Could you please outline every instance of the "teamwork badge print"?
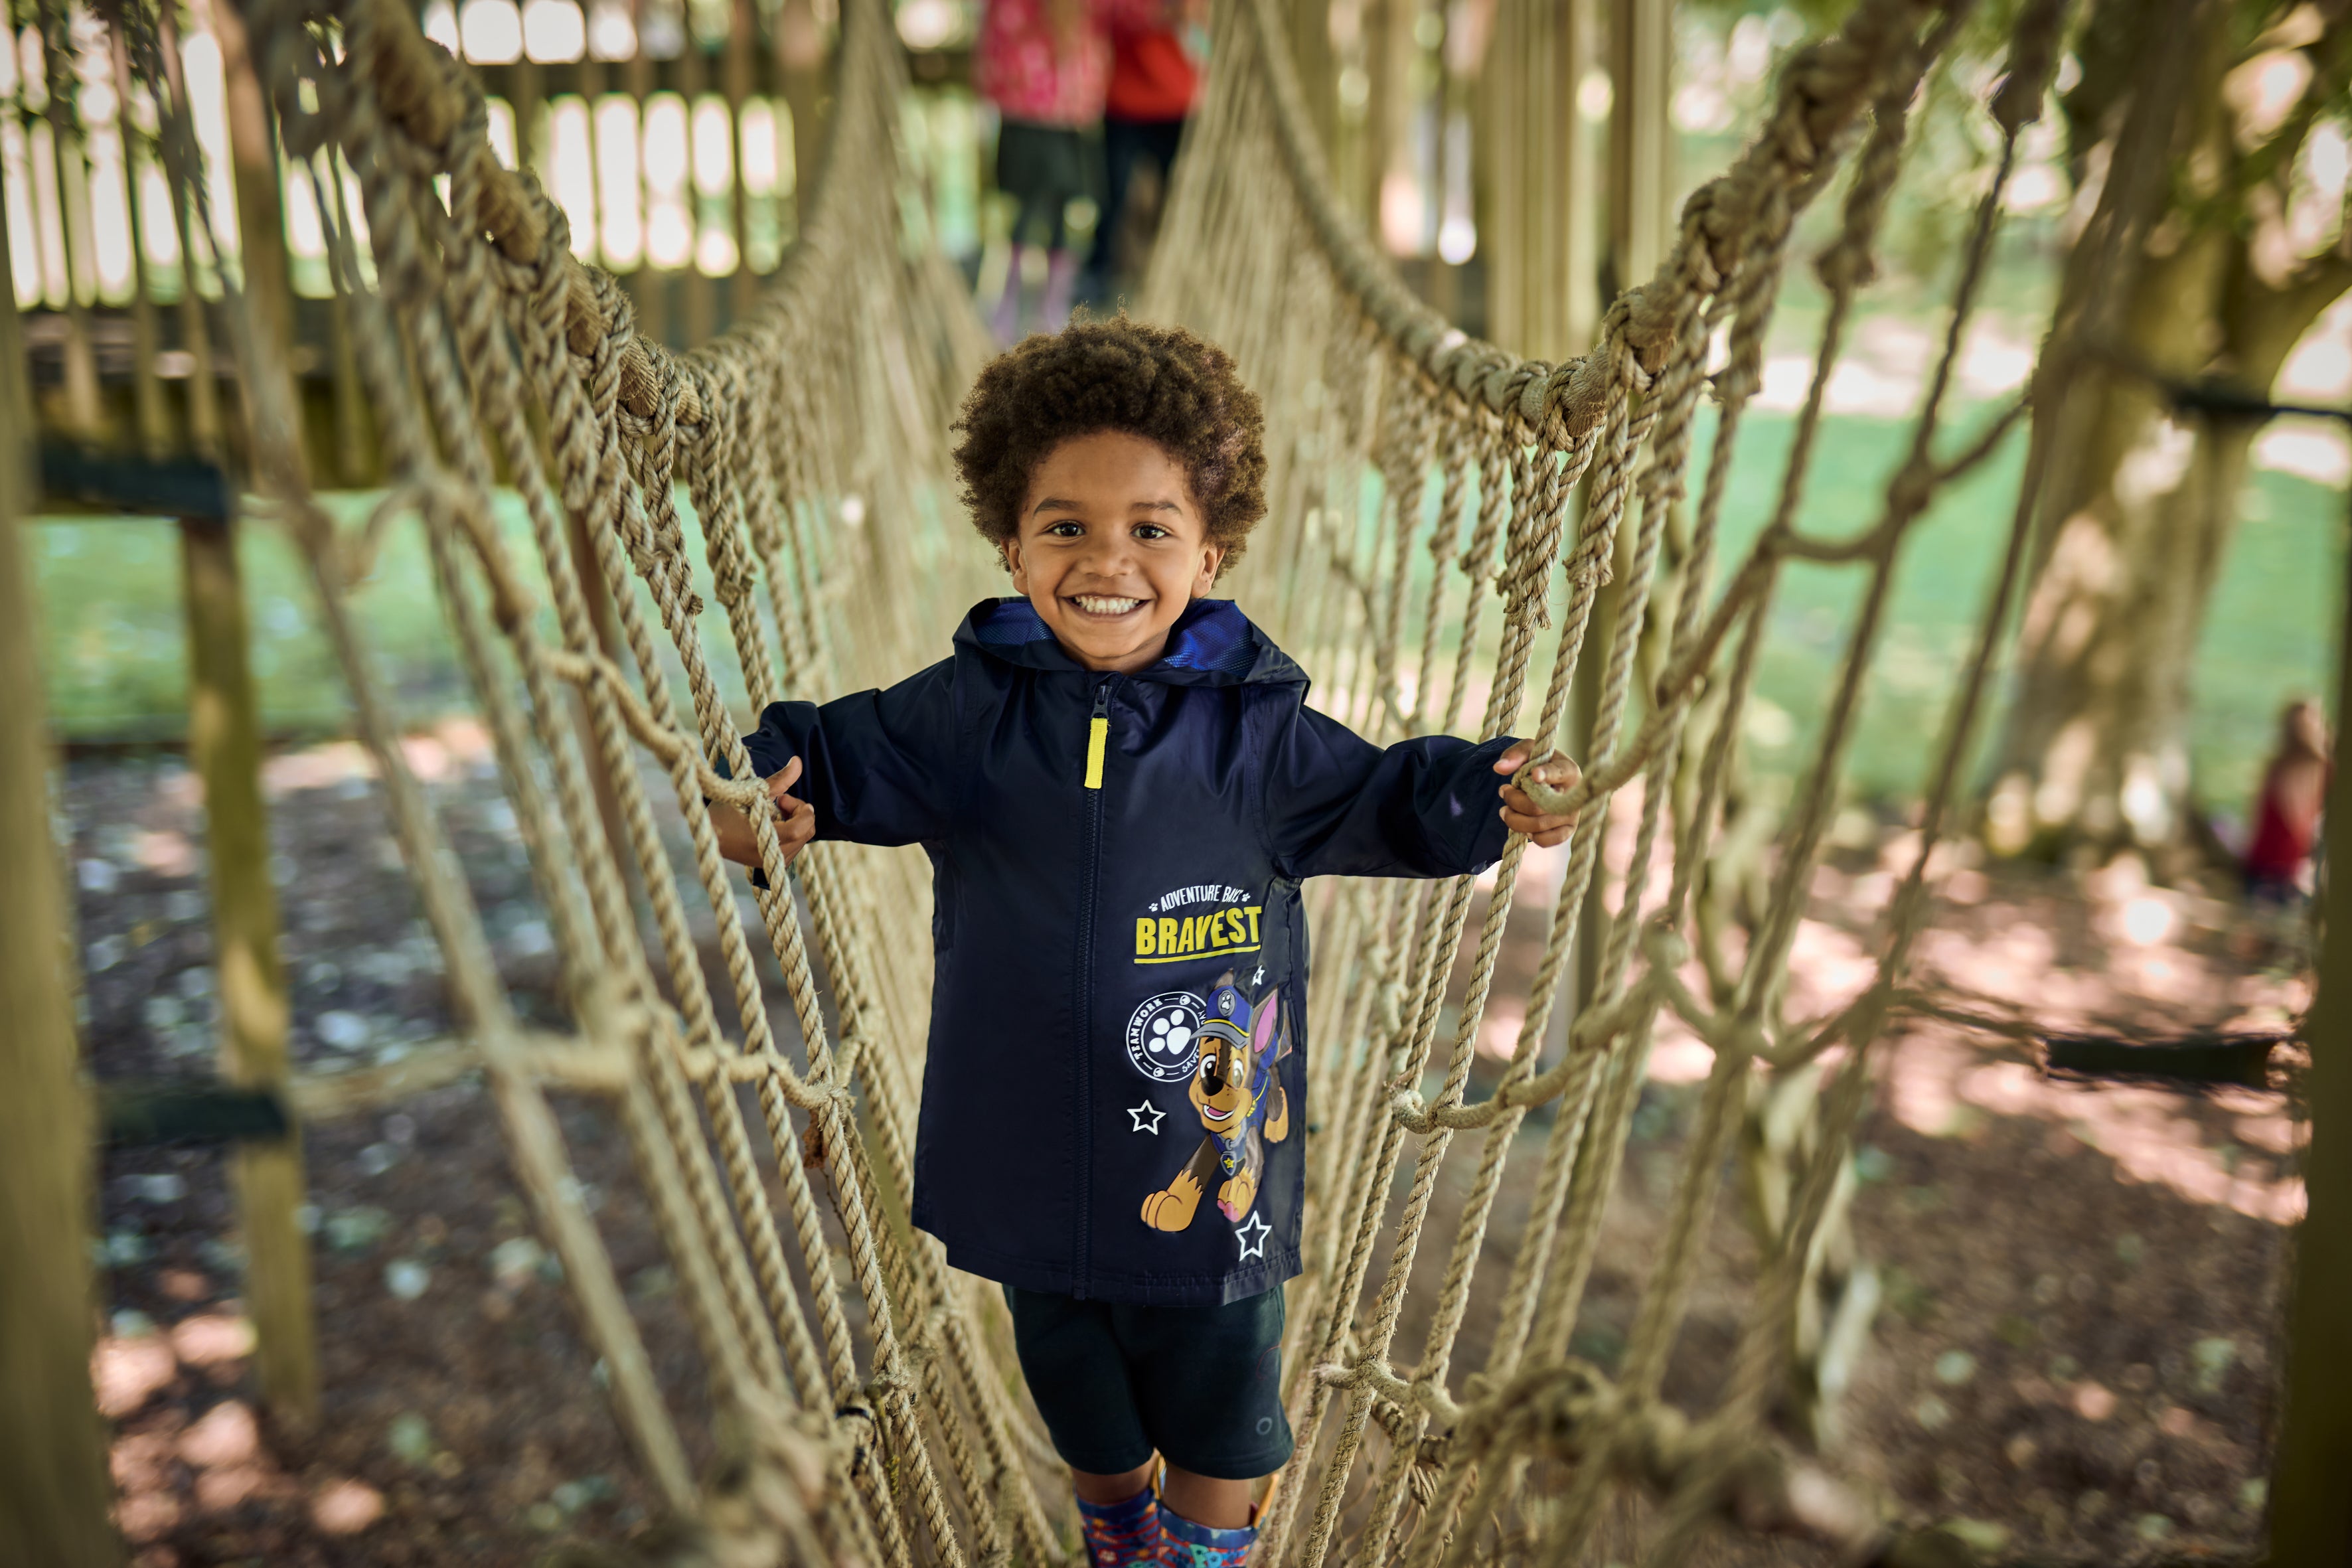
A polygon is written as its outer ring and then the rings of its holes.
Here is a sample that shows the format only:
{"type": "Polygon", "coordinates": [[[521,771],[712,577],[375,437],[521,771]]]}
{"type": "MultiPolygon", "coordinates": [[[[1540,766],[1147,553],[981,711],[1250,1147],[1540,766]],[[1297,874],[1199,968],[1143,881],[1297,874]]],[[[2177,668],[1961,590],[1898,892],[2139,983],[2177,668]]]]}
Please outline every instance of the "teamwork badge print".
{"type": "Polygon", "coordinates": [[[1207,1015],[1207,1004],[1192,993],[1180,991],[1159,994],[1143,1002],[1131,1016],[1126,1033],[1126,1053],[1130,1062],[1143,1076],[1161,1083],[1181,1083],[1192,1078],[1195,1069],[1195,1037],[1207,1015]]]}

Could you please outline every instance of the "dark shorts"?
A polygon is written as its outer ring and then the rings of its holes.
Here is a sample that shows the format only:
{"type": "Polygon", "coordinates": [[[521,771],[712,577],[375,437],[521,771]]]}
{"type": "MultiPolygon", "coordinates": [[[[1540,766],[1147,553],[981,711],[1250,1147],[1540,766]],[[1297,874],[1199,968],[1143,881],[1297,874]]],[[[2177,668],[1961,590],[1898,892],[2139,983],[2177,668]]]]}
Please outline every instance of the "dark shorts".
{"type": "Polygon", "coordinates": [[[1015,244],[1040,243],[1057,250],[1066,244],[1065,213],[1069,203],[1080,197],[1098,199],[1096,151],[1079,130],[1007,119],[1000,125],[995,172],[998,188],[1017,199],[1018,208],[1011,237],[1015,244]]]}
{"type": "Polygon", "coordinates": [[[1108,1303],[1004,1287],[1023,1372],[1058,1453],[1075,1469],[1098,1475],[1120,1475],[1144,1465],[1156,1450],[1172,1466],[1214,1479],[1254,1479],[1282,1468],[1294,1445],[1280,1397],[1284,1300],[1280,1288],[1220,1306],[1178,1307],[1108,1303]]]}

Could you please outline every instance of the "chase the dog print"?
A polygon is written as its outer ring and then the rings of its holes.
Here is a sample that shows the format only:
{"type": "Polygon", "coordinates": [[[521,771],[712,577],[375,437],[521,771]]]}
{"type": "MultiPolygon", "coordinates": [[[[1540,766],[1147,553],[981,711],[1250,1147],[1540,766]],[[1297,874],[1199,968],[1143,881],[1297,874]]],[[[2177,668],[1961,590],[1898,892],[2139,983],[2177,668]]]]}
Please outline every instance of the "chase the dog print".
{"type": "MultiPolygon", "coordinates": [[[[1244,1223],[1258,1195],[1267,1143],[1286,1141],[1290,1130],[1289,1109],[1277,1065],[1291,1051],[1290,1036],[1278,986],[1252,1003],[1244,999],[1230,969],[1220,977],[1188,1028],[1192,1065],[1188,1097],[1203,1127],[1203,1137],[1188,1163],[1160,1189],[1144,1197],[1140,1212],[1144,1224],[1160,1232],[1181,1232],[1192,1226],[1203,1197],[1213,1190],[1216,1208],[1230,1222],[1244,1223]]],[[[1173,1009],[1165,996],[1145,1005],[1163,1021],[1173,1009]]]]}

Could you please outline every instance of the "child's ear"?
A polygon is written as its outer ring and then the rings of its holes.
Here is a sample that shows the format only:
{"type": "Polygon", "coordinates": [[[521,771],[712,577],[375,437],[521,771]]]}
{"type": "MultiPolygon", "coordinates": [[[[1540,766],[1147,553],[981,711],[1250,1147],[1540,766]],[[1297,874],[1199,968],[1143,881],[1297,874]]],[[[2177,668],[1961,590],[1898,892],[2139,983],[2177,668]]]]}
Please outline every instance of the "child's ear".
{"type": "Polygon", "coordinates": [[[1018,535],[1001,541],[1002,563],[1011,576],[1016,593],[1025,595],[1028,591],[1018,535]]]}
{"type": "Polygon", "coordinates": [[[1216,581],[1225,552],[1223,545],[1212,543],[1203,546],[1202,563],[1193,586],[1193,597],[1205,596],[1216,581]]]}

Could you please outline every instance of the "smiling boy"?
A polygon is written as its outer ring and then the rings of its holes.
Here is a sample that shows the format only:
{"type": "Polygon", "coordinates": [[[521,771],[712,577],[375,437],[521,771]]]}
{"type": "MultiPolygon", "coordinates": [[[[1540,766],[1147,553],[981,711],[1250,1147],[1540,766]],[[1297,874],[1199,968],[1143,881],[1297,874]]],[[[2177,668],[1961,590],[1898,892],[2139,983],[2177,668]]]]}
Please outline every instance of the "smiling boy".
{"type": "MultiPolygon", "coordinates": [[[[1307,705],[1307,677],[1213,588],[1265,511],[1261,410],[1224,353],[1189,334],[1118,318],[1031,338],[985,368],[963,407],[956,458],[975,525],[1000,552],[1018,596],[982,603],[955,634],[953,656],[886,691],[770,706],[746,746],[772,788],[787,857],[814,837],[924,847],[935,865],[935,997],[917,1144],[913,1221],[944,1243],[950,1264],[1003,1284],[1026,1380],[1074,1481],[1095,1567],[1234,1568],[1247,1554],[1254,1485],[1288,1458],[1292,1437],[1278,1398],[1284,1281],[1297,1274],[1304,1185],[1307,934],[1299,886],[1310,876],[1440,877],[1476,873],[1499,857],[1509,831],[1560,843],[1573,818],[1544,815],[1508,778],[1529,761],[1528,742],[1425,737],[1379,749],[1307,705]]],[[[720,842],[732,859],[756,862],[750,822],[722,811],[720,842]]],[[[1555,756],[1533,776],[1564,788],[1578,772],[1555,756]]]]}

